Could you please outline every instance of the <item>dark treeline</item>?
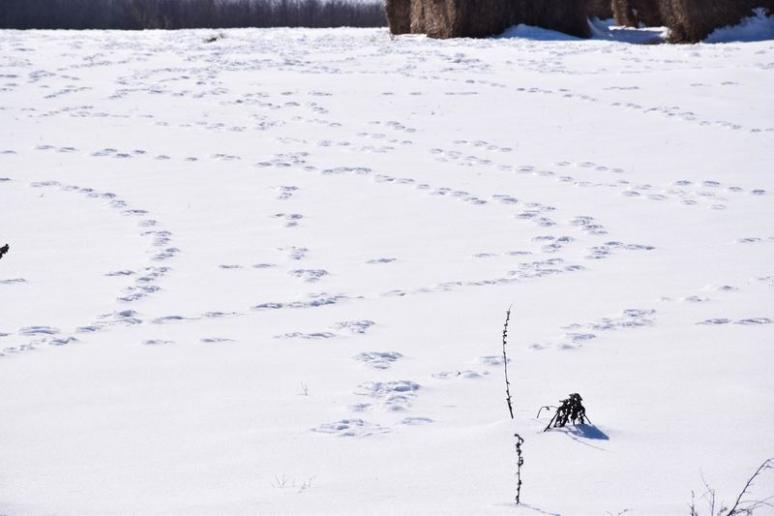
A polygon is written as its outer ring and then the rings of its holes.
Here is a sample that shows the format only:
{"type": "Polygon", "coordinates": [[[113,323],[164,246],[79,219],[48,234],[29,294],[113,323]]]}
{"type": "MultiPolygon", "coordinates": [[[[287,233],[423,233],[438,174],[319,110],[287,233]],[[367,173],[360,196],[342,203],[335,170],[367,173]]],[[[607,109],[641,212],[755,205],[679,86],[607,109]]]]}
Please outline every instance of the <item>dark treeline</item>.
{"type": "Polygon", "coordinates": [[[27,29],[123,29],[127,30],[148,29],[270,27],[379,27],[387,24],[381,3],[334,0],[0,0],[0,28],[27,29]]]}

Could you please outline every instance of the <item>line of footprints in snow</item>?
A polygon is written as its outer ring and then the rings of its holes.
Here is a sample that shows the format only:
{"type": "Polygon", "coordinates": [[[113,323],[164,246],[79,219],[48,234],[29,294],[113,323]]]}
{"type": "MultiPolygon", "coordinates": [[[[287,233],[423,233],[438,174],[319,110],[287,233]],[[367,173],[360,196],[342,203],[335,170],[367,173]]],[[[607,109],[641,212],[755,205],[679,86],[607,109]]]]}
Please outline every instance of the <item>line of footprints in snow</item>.
{"type": "MultiPolygon", "coordinates": [[[[465,201],[474,206],[487,205],[488,201],[470,193],[445,187],[436,187],[407,178],[376,174],[368,167],[343,167],[320,169],[307,163],[308,152],[278,154],[270,162],[260,162],[257,166],[299,166],[309,171],[318,171],[324,175],[347,174],[372,177],[375,182],[400,185],[413,185],[416,190],[425,191],[431,195],[465,201]]],[[[154,282],[169,270],[165,267],[147,267],[143,275],[138,276],[137,284],[118,300],[125,302],[140,299],[158,289],[154,282]]],[[[542,227],[551,227],[558,224],[547,215],[556,209],[552,206],[527,202],[524,210],[516,214],[516,218],[531,221],[542,227]]],[[[554,266],[563,262],[559,257],[544,261],[539,261],[520,265],[520,270],[509,271],[508,276],[533,277],[558,272],[554,266]]],[[[607,257],[614,250],[653,250],[651,246],[610,241],[589,249],[588,258],[597,259],[607,257]]],[[[412,291],[418,293],[436,289],[449,290],[455,287],[486,285],[509,281],[514,278],[499,278],[475,282],[445,282],[430,288],[426,287],[412,291]]],[[[569,222],[571,226],[578,227],[590,235],[606,235],[606,229],[589,216],[579,216],[569,222]]],[[[574,240],[570,236],[540,235],[532,239],[547,242],[542,248],[544,253],[556,252],[574,240]]],[[[493,164],[489,161],[453,152],[447,153],[440,149],[432,149],[432,153],[448,155],[440,160],[459,160],[460,164],[493,164]]],[[[456,140],[453,145],[481,148],[491,152],[508,153],[511,149],[482,141],[456,140]]],[[[309,282],[317,281],[329,273],[323,269],[293,269],[290,274],[309,282]]],[[[283,220],[285,227],[297,227],[304,216],[297,213],[277,213],[271,217],[283,220]]],[[[149,229],[142,234],[155,236],[154,246],[168,245],[171,233],[160,229],[149,229]]],[[[145,155],[145,151],[120,152],[115,149],[104,149],[91,155],[126,157],[145,155]]],[[[622,170],[586,162],[576,165],[583,169],[620,174],[622,170]]],[[[63,189],[81,191],[92,197],[110,197],[116,195],[109,192],[101,193],[72,185],[60,185],[63,189]]],[[[297,186],[280,186],[277,199],[290,200],[300,190],[297,186]]],[[[504,205],[514,205],[521,202],[509,194],[494,194],[490,199],[504,205]]],[[[112,206],[125,209],[124,214],[145,215],[145,211],[128,209],[123,201],[113,198],[112,206]]],[[[536,171],[532,166],[522,166],[517,171],[550,177],[555,174],[550,171],[536,171]]],[[[69,153],[78,151],[73,147],[55,147],[42,144],[38,149],[69,153]]],[[[748,237],[739,239],[739,243],[758,243],[774,239],[774,237],[748,237]]],[[[169,258],[179,251],[173,247],[168,247],[153,259],[159,260],[169,258]]],[[[397,130],[413,132],[398,122],[386,122],[386,126],[397,130]]],[[[711,189],[719,189],[724,186],[715,181],[706,181],[700,186],[711,189]]],[[[140,221],[141,226],[150,228],[158,224],[153,218],[140,221]]],[[[391,263],[395,258],[376,258],[369,263],[391,263]]],[[[712,192],[703,191],[696,194],[701,197],[717,198],[712,192]]],[[[24,282],[19,277],[0,281],[6,284],[24,282]]],[[[583,269],[578,265],[566,265],[563,270],[570,271],[583,269]]],[[[134,275],[135,271],[114,271],[113,275],[134,275]]],[[[740,187],[728,186],[726,191],[738,193],[743,191],[740,187]]],[[[237,157],[219,154],[214,158],[230,160],[237,157]]],[[[750,192],[760,196],[767,193],[759,188],[750,192]]],[[[388,295],[405,295],[406,291],[394,290],[388,295]]],[[[57,181],[32,186],[58,186],[57,181]]],[[[683,180],[676,183],[680,186],[689,186],[691,182],[683,180]]],[[[493,253],[478,253],[476,257],[491,257],[493,253]]],[[[221,268],[240,268],[238,265],[223,264],[221,268]]],[[[662,198],[662,194],[650,194],[649,199],[662,198]]],[[[651,185],[638,185],[641,190],[649,190],[651,185]]],[[[572,176],[561,176],[560,181],[571,180],[572,176]]],[[[693,204],[694,200],[682,199],[684,204],[693,204]]],[[[253,267],[267,267],[272,264],[258,264],[253,267]]],[[[561,162],[559,166],[570,166],[570,162],[561,162]]],[[[725,206],[712,205],[716,210],[725,206]]],[[[298,251],[302,255],[306,250],[302,248],[298,251]]],[[[625,180],[617,184],[629,184],[625,180]]],[[[629,194],[637,191],[627,190],[629,194]]],[[[3,151],[7,154],[15,151],[3,151]]]]}
{"type": "Polygon", "coordinates": [[[746,193],[758,196],[766,195],[766,190],[758,188],[747,190],[735,185],[726,185],[716,180],[707,180],[696,182],[685,179],[678,180],[666,187],[658,187],[645,183],[634,183],[625,179],[606,180],[602,178],[592,181],[577,178],[566,172],[573,167],[580,172],[596,176],[602,175],[614,177],[626,173],[622,168],[610,167],[589,161],[577,163],[566,161],[557,162],[558,172],[547,169],[540,169],[532,165],[514,165],[470,153],[469,149],[493,153],[511,153],[513,149],[480,140],[475,141],[455,140],[454,146],[468,150],[447,150],[440,148],[434,148],[429,151],[439,162],[456,164],[467,167],[493,167],[506,172],[513,172],[548,179],[560,183],[583,188],[605,188],[618,189],[625,197],[645,199],[652,201],[672,201],[689,206],[694,206],[703,202],[709,203],[711,208],[719,210],[724,209],[729,198],[724,196],[723,191],[728,195],[746,193]]]}
{"type": "MultiPolygon", "coordinates": [[[[514,88],[513,85],[477,78],[462,79],[451,77],[432,76],[424,74],[418,74],[412,70],[401,70],[397,72],[409,78],[438,81],[456,84],[463,84],[469,87],[480,85],[503,90],[507,90],[524,95],[540,95],[593,104],[648,116],[656,115],[664,118],[681,122],[695,124],[702,127],[717,127],[734,131],[746,131],[753,134],[774,133],[774,127],[746,127],[741,124],[725,120],[712,120],[692,111],[683,108],[679,106],[647,106],[635,101],[615,100],[605,100],[593,95],[573,91],[567,88],[552,89],[533,86],[518,86],[514,88]]],[[[611,87],[611,91],[617,89],[623,91],[636,90],[640,87],[611,87]]],[[[699,83],[694,83],[689,86],[698,88],[707,86],[699,83]]],[[[478,91],[467,91],[468,94],[477,95],[478,91]]],[[[732,86],[735,84],[724,84],[724,86],[732,86]]]]}
{"type": "MultiPolygon", "coordinates": [[[[510,277],[466,282],[446,282],[430,287],[424,287],[408,292],[397,289],[383,294],[403,296],[409,293],[422,293],[441,290],[446,291],[459,287],[489,285],[564,272],[583,270],[581,265],[569,265],[556,268],[564,262],[560,257],[523,263],[518,269],[507,272],[510,277]]],[[[131,302],[142,298],[158,290],[157,281],[170,270],[161,264],[142,268],[142,275],[130,270],[108,273],[114,276],[136,276],[135,285],[127,287],[125,294],[117,299],[122,302],[131,302]]],[[[132,209],[112,192],[99,192],[90,188],[50,181],[30,184],[34,188],[57,187],[64,191],[78,192],[92,198],[108,199],[112,207],[127,215],[144,217],[148,214],[145,210],[132,209]]],[[[140,234],[153,237],[152,247],[161,248],[153,257],[153,261],[163,261],[172,258],[179,250],[170,246],[171,233],[159,228],[155,219],[143,218],[138,223],[145,230],[140,234]]],[[[272,309],[287,307],[298,308],[321,306],[349,298],[349,296],[331,296],[324,293],[311,295],[308,302],[267,303],[254,306],[253,310],[272,309]]],[[[78,331],[94,331],[113,324],[136,324],[139,320],[135,311],[126,310],[103,315],[95,325],[80,327],[78,331]]],[[[609,241],[602,245],[592,247],[587,258],[597,259],[607,257],[614,249],[637,250],[653,250],[650,246],[609,241]]],[[[536,220],[539,226],[550,227],[556,223],[538,214],[555,209],[535,203],[527,203],[528,209],[518,214],[517,218],[536,220]]],[[[541,235],[532,240],[545,242],[541,249],[544,253],[555,252],[574,240],[568,236],[541,235]]],[[[569,223],[592,235],[604,235],[607,231],[590,216],[578,216],[569,223]]],[[[305,281],[316,282],[329,273],[323,269],[293,269],[290,274],[305,281]]],[[[468,193],[447,188],[437,188],[431,191],[435,195],[466,200],[479,198],[468,193]]],[[[20,335],[55,335],[59,333],[57,329],[44,326],[34,326],[20,330],[20,335]]],[[[372,175],[371,169],[342,167],[337,169],[323,169],[322,174],[352,173],[356,175],[372,175]]],[[[374,178],[379,183],[410,185],[415,182],[409,178],[396,178],[377,174],[374,178]]],[[[290,200],[300,189],[294,186],[280,186],[277,199],[290,200]]],[[[287,220],[287,227],[294,227],[303,216],[299,214],[275,214],[287,220]]],[[[746,244],[774,241],[774,237],[746,237],[737,241],[746,244]]],[[[308,248],[290,248],[291,259],[303,260],[308,248]]],[[[506,205],[515,204],[518,200],[508,195],[495,194],[493,198],[506,205]]],[[[304,165],[307,153],[299,153],[289,156],[295,165],[304,165]]],[[[166,316],[153,321],[159,323],[196,318],[177,316],[166,316]]],[[[48,338],[52,344],[61,344],[73,341],[76,337],[48,338]]],[[[25,283],[23,278],[0,279],[0,284],[25,283]]],[[[392,263],[396,258],[376,258],[368,263],[392,263]]],[[[208,311],[203,317],[219,317],[232,314],[208,311]]],[[[476,258],[493,257],[494,253],[477,253],[476,258]]],[[[430,185],[417,184],[418,191],[431,189],[430,185]]],[[[273,264],[255,264],[253,268],[269,268],[273,264]]],[[[241,268],[239,265],[223,264],[221,268],[241,268]]],[[[484,142],[474,142],[474,146],[492,146],[484,142]]],[[[515,251],[512,255],[531,254],[524,251],[515,251]]],[[[580,165],[588,168],[594,165],[587,163],[580,165]]],[[[287,155],[280,155],[275,159],[282,160],[287,155]]],[[[712,187],[720,187],[719,183],[712,182],[712,187]]],[[[8,178],[0,178],[0,182],[11,180],[8,178]]],[[[486,202],[474,202],[475,206],[486,202]]],[[[759,195],[763,191],[752,191],[759,195]]],[[[307,165],[306,169],[316,169],[307,165]]]]}
{"type": "MultiPolygon", "coordinates": [[[[410,185],[436,196],[462,200],[476,206],[486,205],[488,201],[467,192],[444,187],[436,187],[407,178],[375,174],[368,167],[339,167],[320,170],[323,175],[338,174],[371,175],[376,183],[410,185]]],[[[583,270],[581,265],[571,265],[555,268],[564,261],[559,257],[547,260],[522,263],[518,270],[509,271],[508,275],[521,278],[536,277],[563,271],[583,270]]],[[[165,267],[148,267],[126,294],[118,299],[124,303],[139,299],[159,289],[153,282],[169,270],[165,267]]],[[[529,220],[542,227],[551,227],[557,223],[544,214],[552,212],[555,208],[537,203],[523,203],[526,209],[515,216],[520,219],[529,220]]],[[[300,166],[309,171],[319,170],[306,161],[308,152],[278,154],[271,162],[260,162],[257,166],[300,166]]],[[[597,259],[607,257],[614,249],[635,250],[653,250],[651,246],[610,241],[590,249],[587,258],[597,259]]],[[[258,310],[266,308],[323,306],[347,298],[347,296],[328,296],[323,293],[308,302],[280,303],[268,303],[252,307],[258,310]]],[[[468,282],[446,282],[430,287],[416,289],[410,293],[419,293],[465,286],[481,286],[513,281],[512,277],[468,282]]],[[[81,328],[87,331],[108,324],[132,324],[139,319],[134,311],[123,311],[105,315],[97,326],[81,328]]],[[[541,249],[544,253],[556,252],[574,240],[568,236],[539,235],[532,240],[545,242],[541,249]]],[[[590,216],[578,216],[569,225],[578,227],[590,235],[604,235],[607,231],[590,216]]],[[[290,274],[305,281],[315,282],[329,274],[325,269],[293,269],[290,274]]],[[[489,165],[491,161],[452,152],[440,160],[458,160],[461,165],[489,165]]],[[[458,139],[454,145],[467,145],[493,152],[510,152],[511,149],[480,141],[470,142],[458,139]]],[[[123,158],[144,155],[146,151],[136,150],[129,153],[120,152],[115,149],[104,149],[91,154],[95,156],[111,156],[123,158]]],[[[272,216],[283,220],[286,227],[296,227],[304,217],[299,213],[278,213],[272,216]]],[[[149,230],[143,233],[157,236],[154,245],[161,246],[169,243],[170,233],[163,230],[149,230]]],[[[584,162],[576,165],[583,169],[620,174],[622,170],[584,162]]],[[[277,199],[289,201],[300,189],[294,186],[280,186],[277,199]]],[[[506,194],[494,194],[491,199],[504,205],[516,205],[520,200],[506,194]]],[[[90,189],[69,185],[63,189],[81,191],[92,197],[112,197],[111,193],[100,194],[90,189]]],[[[555,173],[548,171],[536,171],[532,166],[522,166],[517,171],[551,178],[555,173]]],[[[42,145],[38,150],[54,150],[65,153],[77,152],[76,148],[42,145]]],[[[177,252],[176,248],[168,247],[154,259],[168,259],[177,252]]],[[[774,238],[749,237],[740,239],[739,243],[756,243],[768,241],[774,238]]],[[[302,259],[308,250],[304,248],[292,248],[291,259],[302,259]]],[[[55,333],[45,327],[31,327],[25,334],[55,333]]],[[[153,321],[159,323],[189,319],[181,316],[166,316],[153,321]]],[[[704,181],[702,187],[718,189],[724,186],[714,181],[704,181]]],[[[377,258],[368,263],[392,263],[396,258],[377,258]]],[[[145,215],[145,211],[125,209],[125,214],[145,215]]],[[[397,289],[384,294],[403,296],[408,292],[397,289]]],[[[141,221],[142,226],[151,227],[157,224],[153,219],[141,221]]],[[[111,275],[133,275],[135,271],[114,271],[111,275]]],[[[231,160],[239,157],[217,154],[213,158],[231,160]]],[[[476,258],[492,257],[495,253],[477,253],[476,258]]],[[[6,284],[24,282],[19,278],[1,281],[6,284]]],[[[397,123],[387,122],[399,130],[410,130],[397,123]]],[[[113,200],[114,207],[125,208],[121,200],[113,200]]],[[[209,312],[205,317],[228,315],[220,312],[209,312]]],[[[726,189],[731,192],[741,192],[742,188],[731,186],[726,189]]],[[[57,182],[36,184],[32,186],[57,186],[57,182]]],[[[561,176],[561,182],[572,182],[572,176],[561,176]]],[[[273,264],[255,264],[254,268],[268,268],[273,264]]],[[[240,265],[224,264],[221,268],[240,268],[240,265]]],[[[765,191],[757,189],[750,192],[756,195],[764,195],[765,191]]],[[[690,186],[690,181],[678,181],[679,186],[690,186]]],[[[698,196],[715,197],[712,193],[700,192],[698,196]]],[[[651,185],[639,185],[639,189],[648,190],[651,185]]],[[[515,251],[512,255],[530,254],[523,251],[515,251]]],[[[434,154],[444,154],[441,149],[433,149],[434,154]]],[[[559,166],[570,166],[570,162],[561,162],[559,166]]],[[[690,200],[683,199],[684,204],[693,204],[690,200]]],[[[627,185],[627,181],[620,181],[618,185],[627,185]]],[[[648,197],[656,200],[657,193],[648,197]]],[[[370,135],[362,132],[359,136],[370,135]]]]}
{"type": "MultiPolygon", "coordinates": [[[[740,124],[722,120],[710,120],[679,106],[647,106],[634,101],[620,100],[605,100],[596,96],[564,88],[550,89],[526,85],[515,86],[481,78],[482,73],[459,78],[460,66],[470,73],[491,71],[492,65],[479,59],[468,57],[459,51],[450,52],[434,49],[424,54],[413,56],[424,64],[429,57],[446,64],[446,68],[431,74],[423,73],[409,54],[406,66],[396,69],[396,73],[414,80],[421,80],[428,83],[437,91],[437,82],[444,82],[465,85],[467,91],[446,91],[448,95],[458,94],[475,95],[480,92],[469,89],[479,85],[511,91],[518,95],[542,95],[606,106],[647,115],[655,114],[666,118],[707,126],[721,127],[736,131],[745,129],[752,133],[774,132],[774,127],[744,127],[740,124]]],[[[221,72],[226,72],[235,68],[217,58],[219,69],[208,66],[161,68],[120,77],[115,81],[117,89],[109,98],[113,100],[137,94],[158,96],[200,98],[210,96],[227,99],[231,92],[219,78],[221,72]],[[173,88],[181,81],[183,85],[173,88]]],[[[30,69],[24,73],[9,73],[0,75],[6,82],[2,85],[2,91],[11,91],[23,87],[22,81],[49,90],[48,79],[65,80],[69,83],[45,94],[46,99],[85,91],[91,88],[78,85],[82,78],[76,75],[77,70],[108,65],[113,66],[132,63],[144,59],[144,55],[133,48],[119,44],[115,48],[131,51],[130,56],[112,61],[101,55],[73,62],[70,54],[61,55],[64,65],[53,71],[34,69],[30,60],[11,61],[15,66],[30,69]]],[[[256,68],[287,70],[297,73],[341,73],[340,63],[324,61],[311,65],[307,59],[300,59],[304,66],[295,66],[294,49],[285,47],[276,51],[286,59],[256,58],[250,61],[256,68]]],[[[284,91],[273,94],[266,92],[250,92],[223,101],[237,106],[252,105],[270,110],[301,106],[294,98],[302,92],[284,91]],[[272,101],[270,97],[288,99],[272,101]]],[[[576,56],[578,52],[560,49],[546,56],[515,60],[518,68],[543,72],[549,70],[566,72],[564,60],[568,56],[576,56]]],[[[624,85],[604,88],[608,90],[633,91],[641,90],[640,86],[624,85]]],[[[367,62],[357,63],[360,73],[373,73],[367,62]]],[[[331,92],[309,91],[305,95],[321,97],[333,96],[331,92]]],[[[324,114],[328,111],[321,105],[308,105],[313,111],[324,114]]],[[[725,81],[717,86],[727,88],[739,86],[735,81],[725,81]]],[[[629,65],[642,67],[641,60],[628,57],[629,65]]],[[[218,49],[208,49],[202,56],[219,56],[218,49]]],[[[690,88],[705,88],[710,85],[691,82],[690,88]]],[[[515,61],[508,60],[498,65],[513,68],[515,61]]],[[[422,91],[411,91],[408,95],[421,95],[422,91]]],[[[108,114],[97,112],[92,116],[105,116],[108,114]]],[[[391,55],[383,47],[382,55],[391,55]]],[[[87,110],[93,106],[82,106],[81,110],[87,110]]],[[[266,47],[262,47],[261,55],[266,52],[266,47]]],[[[394,96],[395,92],[382,92],[394,96]]]]}
{"type": "MultiPolygon", "coordinates": [[[[350,408],[354,414],[359,415],[377,409],[403,414],[410,411],[421,387],[418,383],[406,380],[364,382],[353,393],[368,400],[352,404],[350,408]]],[[[537,351],[553,346],[563,349],[577,349],[590,340],[597,338],[596,332],[601,332],[650,326],[654,324],[655,309],[627,309],[619,317],[607,318],[588,324],[573,324],[563,327],[565,337],[557,342],[535,343],[530,346],[537,351]]],[[[362,437],[389,432],[394,428],[370,422],[360,417],[353,417],[317,426],[313,431],[345,437],[362,437]]],[[[108,200],[112,208],[120,210],[123,215],[145,217],[148,212],[131,208],[113,193],[51,181],[32,183],[32,188],[58,188],[63,191],[74,192],[96,199],[108,200]]],[[[138,225],[142,230],[142,235],[152,237],[151,247],[155,249],[152,261],[164,261],[174,257],[177,251],[169,247],[171,236],[168,232],[156,228],[157,222],[152,219],[141,218],[138,225]]],[[[150,266],[145,268],[145,273],[120,301],[131,302],[138,293],[145,295],[155,292],[155,282],[168,271],[167,267],[150,266]]],[[[78,328],[78,332],[92,332],[113,324],[134,325],[143,322],[132,309],[102,315],[95,325],[78,328]]],[[[396,351],[366,351],[357,355],[355,359],[374,369],[384,371],[404,356],[396,351]]],[[[19,334],[32,337],[48,337],[40,341],[59,345],[74,341],[74,336],[57,337],[59,330],[45,326],[33,326],[20,329],[19,334]]],[[[465,369],[437,372],[431,376],[439,381],[457,378],[473,379],[488,375],[488,370],[465,369]]],[[[337,331],[363,335],[374,325],[372,320],[338,322],[333,328],[337,331]]],[[[761,325],[773,323],[768,317],[754,317],[734,321],[724,318],[709,319],[698,323],[704,325],[720,325],[732,323],[748,325],[761,325]]],[[[326,339],[337,337],[339,333],[324,331],[310,333],[290,332],[274,338],[326,339]]],[[[563,237],[535,237],[545,247],[544,252],[551,252],[571,240],[563,237]]],[[[288,304],[289,307],[302,308],[335,303],[339,298],[322,296],[307,303],[288,304]]],[[[408,415],[400,419],[396,426],[416,425],[432,423],[430,418],[408,415]]],[[[326,274],[300,269],[290,273],[309,281],[317,281],[326,274]]],[[[501,358],[493,356],[479,358],[478,364],[489,367],[501,365],[501,358]]],[[[158,325],[189,319],[181,316],[166,316],[152,320],[158,325]]],[[[303,260],[308,249],[289,248],[291,259],[303,260]]],[[[603,228],[581,218],[580,226],[591,226],[590,231],[604,233],[603,228]]],[[[280,187],[279,196],[286,197],[297,191],[296,187],[280,187]]],[[[231,339],[207,337],[200,340],[209,343],[227,342],[231,339]]],[[[170,342],[158,339],[147,339],[145,345],[162,345],[170,342]]],[[[282,307],[279,303],[255,306],[254,309],[274,309],[282,307]]],[[[686,302],[706,302],[706,298],[691,295],[686,302]]],[[[203,317],[222,317],[230,314],[219,312],[209,312],[203,317]]],[[[761,243],[764,239],[744,238],[739,243],[761,243]]],[[[133,271],[118,271],[108,274],[118,276],[131,276],[133,271]]],[[[730,286],[721,286],[718,290],[727,292],[735,290],[730,286]]],[[[490,257],[490,253],[482,253],[479,258],[490,257]]],[[[6,353],[22,349],[6,349],[6,353]]],[[[386,262],[378,259],[375,263],[386,262]]]]}
{"type": "MultiPolygon", "coordinates": [[[[624,196],[655,201],[671,200],[690,206],[708,202],[712,209],[725,209],[730,198],[723,196],[748,192],[759,196],[768,193],[763,189],[755,188],[748,191],[736,185],[726,185],[714,180],[695,182],[685,179],[679,180],[668,186],[660,187],[645,183],[639,184],[623,179],[607,181],[577,179],[562,170],[558,172],[529,165],[514,165],[479,156],[459,150],[448,150],[433,147],[430,151],[438,162],[448,162],[462,166],[491,166],[503,171],[508,171],[551,179],[557,182],[584,188],[601,187],[619,189],[624,196]]],[[[486,204],[487,200],[469,193],[444,187],[433,188],[429,185],[416,182],[412,179],[373,174],[375,182],[397,182],[403,184],[416,184],[416,188],[428,190],[433,195],[448,195],[476,205],[486,204]]],[[[318,169],[306,163],[307,151],[277,155],[274,159],[257,162],[258,167],[272,166],[276,167],[303,166],[306,171],[318,169]]],[[[575,163],[564,161],[556,164],[561,170],[574,165],[581,172],[597,175],[601,173],[623,174],[623,169],[587,162],[575,163]]],[[[474,141],[456,140],[451,145],[460,148],[465,148],[492,153],[504,154],[512,152],[513,148],[500,146],[481,140],[474,141]]],[[[90,153],[95,157],[110,157],[126,159],[145,156],[147,152],[142,149],[123,151],[113,148],[106,148],[90,153]]],[[[350,172],[358,174],[372,174],[368,167],[322,169],[322,174],[337,174],[350,172]]],[[[78,152],[77,148],[69,146],[38,145],[37,150],[64,153],[78,152]]],[[[301,214],[276,214],[289,227],[298,225],[301,214]]],[[[210,155],[210,159],[229,161],[242,160],[241,156],[218,153],[210,155]]],[[[494,196],[498,202],[515,204],[518,200],[504,193],[494,196]]],[[[383,125],[407,131],[414,131],[395,121],[387,121],[383,125]]],[[[386,134],[362,132],[357,136],[384,138],[386,134]]],[[[536,222],[551,225],[550,217],[535,217],[536,222]]],[[[201,157],[190,156],[181,158],[186,161],[200,161],[201,157]]],[[[155,159],[168,160],[173,158],[161,153],[155,159]]],[[[3,150],[3,154],[16,154],[15,150],[3,150]]],[[[539,209],[539,203],[533,203],[532,210],[539,209]]],[[[353,148],[357,153],[366,149],[353,148]]],[[[333,142],[320,142],[330,146],[333,142]]],[[[371,124],[383,124],[374,120],[371,124]]],[[[351,145],[345,141],[338,144],[351,145]]]]}
{"type": "MultiPolygon", "coordinates": [[[[122,216],[137,218],[138,234],[148,241],[148,262],[134,270],[111,271],[105,275],[112,277],[133,277],[132,284],[124,288],[116,301],[122,303],[132,303],[160,291],[159,283],[170,271],[169,261],[179,253],[179,249],[172,245],[172,233],[162,228],[156,219],[151,218],[146,210],[133,208],[127,202],[114,193],[57,181],[41,181],[29,183],[29,187],[36,189],[55,189],[59,191],[77,194],[89,199],[102,202],[122,216]]],[[[35,325],[22,328],[17,331],[17,335],[34,338],[30,342],[21,345],[4,347],[0,351],[0,355],[33,349],[39,344],[62,345],[77,341],[75,334],[96,332],[117,324],[137,324],[141,322],[133,310],[125,310],[99,316],[95,322],[77,328],[70,334],[54,327],[43,325],[35,325]]],[[[24,284],[28,281],[24,278],[0,279],[0,284],[24,284]]],[[[0,184],[12,182],[11,178],[0,178],[0,184]]],[[[11,334],[0,332],[0,339],[11,334]]]]}

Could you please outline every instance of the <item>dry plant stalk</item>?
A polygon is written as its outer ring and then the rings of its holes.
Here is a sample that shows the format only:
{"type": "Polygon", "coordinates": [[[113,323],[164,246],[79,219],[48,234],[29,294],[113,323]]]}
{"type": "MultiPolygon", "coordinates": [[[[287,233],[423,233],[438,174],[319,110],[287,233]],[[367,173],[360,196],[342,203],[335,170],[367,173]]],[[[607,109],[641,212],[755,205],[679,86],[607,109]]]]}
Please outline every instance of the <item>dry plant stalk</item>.
{"type": "MultiPolygon", "coordinates": [[[[510,318],[511,308],[510,306],[506,313],[506,318],[502,334],[502,345],[503,355],[504,373],[506,388],[506,400],[510,417],[513,421],[514,417],[512,402],[509,386],[508,371],[507,365],[508,361],[506,349],[507,344],[508,328],[510,318]]],[[[521,488],[522,484],[521,471],[524,461],[522,453],[522,446],[524,439],[517,433],[514,434],[515,439],[516,465],[517,463],[516,476],[516,488],[515,503],[520,505],[521,488]]]]}
{"type": "MultiPolygon", "coordinates": [[[[582,397],[577,393],[572,393],[567,399],[562,400],[554,415],[544,430],[547,431],[553,427],[558,428],[564,427],[569,423],[576,425],[590,423],[585,410],[582,404],[582,397]]],[[[548,406],[544,406],[540,410],[544,408],[551,408],[548,406]]],[[[538,417],[541,414],[539,410],[538,417]]]]}
{"type": "Polygon", "coordinates": [[[510,392],[509,388],[510,384],[508,376],[508,370],[507,366],[508,362],[506,351],[509,319],[510,319],[511,307],[509,307],[506,313],[506,318],[502,334],[502,341],[503,359],[506,390],[506,401],[511,419],[514,419],[512,403],[510,392]]]}
{"type": "Polygon", "coordinates": [[[762,506],[772,506],[769,502],[770,498],[759,501],[746,502],[742,500],[747,493],[758,476],[765,471],[770,469],[774,469],[774,457],[766,459],[756,470],[746,483],[727,515],[728,516],[747,514],[751,514],[756,509],[762,506]]]}
{"type": "MultiPolygon", "coordinates": [[[[705,492],[702,498],[706,498],[706,502],[708,511],[707,516],[752,516],[756,510],[765,507],[770,508],[774,507],[771,501],[774,497],[772,496],[758,500],[744,500],[745,496],[748,495],[751,488],[758,477],[764,472],[768,470],[774,470],[774,456],[763,462],[748,479],[745,485],[738,495],[733,506],[729,508],[722,503],[717,504],[716,497],[716,491],[702,478],[705,489],[705,492]]],[[[689,505],[690,516],[702,516],[696,506],[695,497],[695,493],[691,490],[691,501],[689,505]]]]}
{"type": "Polygon", "coordinates": [[[524,442],[523,438],[516,432],[514,435],[516,442],[515,447],[517,459],[517,469],[516,476],[517,480],[515,502],[517,505],[520,504],[521,486],[522,486],[521,471],[524,461],[521,447],[524,442]]]}

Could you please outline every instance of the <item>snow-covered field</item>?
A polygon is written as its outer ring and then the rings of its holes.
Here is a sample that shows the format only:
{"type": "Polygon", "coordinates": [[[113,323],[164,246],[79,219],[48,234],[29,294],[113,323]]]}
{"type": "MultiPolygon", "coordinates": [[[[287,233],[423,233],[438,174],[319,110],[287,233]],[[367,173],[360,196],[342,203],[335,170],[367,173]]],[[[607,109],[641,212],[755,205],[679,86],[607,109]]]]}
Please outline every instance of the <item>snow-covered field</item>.
{"type": "MultiPolygon", "coordinates": [[[[687,514],[691,491],[704,492],[702,477],[730,502],[755,467],[774,450],[774,42],[673,46],[573,40],[527,31],[528,38],[438,41],[417,37],[390,38],[385,30],[226,30],[218,41],[205,42],[214,32],[0,32],[0,243],[12,246],[0,265],[0,515],[438,514],[687,514]],[[581,392],[596,432],[542,431],[549,416],[534,419],[540,405],[555,404],[571,392],[581,392]],[[517,418],[508,418],[502,374],[501,333],[506,310],[511,304],[510,371],[517,418]],[[522,506],[514,506],[514,430],[525,437],[522,506]]],[[[752,498],[774,494],[774,474],[757,482],[752,498]]]]}

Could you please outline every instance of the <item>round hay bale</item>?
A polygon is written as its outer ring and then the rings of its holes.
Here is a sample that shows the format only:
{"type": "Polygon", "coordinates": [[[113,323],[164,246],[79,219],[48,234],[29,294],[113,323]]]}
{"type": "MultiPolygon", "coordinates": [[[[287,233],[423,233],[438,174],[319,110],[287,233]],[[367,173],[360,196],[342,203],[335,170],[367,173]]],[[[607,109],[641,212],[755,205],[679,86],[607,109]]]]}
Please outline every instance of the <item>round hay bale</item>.
{"type": "Polygon", "coordinates": [[[385,12],[389,27],[391,33],[395,35],[404,34],[411,32],[411,0],[385,0],[385,12]]]}
{"type": "Polygon", "coordinates": [[[612,0],[589,0],[588,3],[587,13],[589,17],[595,17],[604,20],[613,18],[612,0]]]}
{"type": "Polygon", "coordinates": [[[442,38],[465,37],[486,37],[502,33],[507,27],[521,23],[563,32],[580,37],[590,37],[590,29],[588,23],[587,0],[411,0],[411,33],[426,33],[429,37],[442,38]]]}
{"type": "Polygon", "coordinates": [[[692,43],[701,41],[717,28],[739,24],[742,19],[753,14],[754,8],[766,8],[770,14],[774,14],[774,0],[660,0],[660,8],[665,24],[670,30],[669,41],[683,43],[692,43]]]}
{"type": "Polygon", "coordinates": [[[474,37],[485,37],[499,34],[511,25],[510,0],[412,0],[411,15],[411,31],[416,33],[421,32],[435,38],[474,37]]]}
{"type": "Polygon", "coordinates": [[[588,20],[588,5],[586,0],[514,0],[514,23],[522,23],[561,32],[578,37],[587,38],[591,36],[591,31],[588,20]]]}
{"type": "Polygon", "coordinates": [[[660,26],[664,24],[663,18],[661,14],[661,0],[613,0],[612,7],[615,21],[619,25],[631,27],[650,26],[660,26]]]}

